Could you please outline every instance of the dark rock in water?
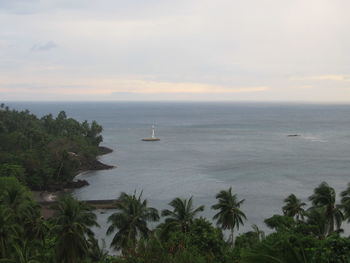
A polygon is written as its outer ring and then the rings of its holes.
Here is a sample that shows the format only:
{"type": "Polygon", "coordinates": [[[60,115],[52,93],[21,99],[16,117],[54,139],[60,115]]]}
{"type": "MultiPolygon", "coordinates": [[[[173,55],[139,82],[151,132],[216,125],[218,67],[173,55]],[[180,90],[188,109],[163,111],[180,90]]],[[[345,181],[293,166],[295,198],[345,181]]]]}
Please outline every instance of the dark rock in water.
{"type": "Polygon", "coordinates": [[[144,138],[140,140],[145,141],[153,141],[151,142],[156,141],[160,141],[160,139],[155,137],[153,138],[154,137],[150,138],[144,138]]]}
{"type": "Polygon", "coordinates": [[[115,166],[107,165],[97,160],[94,161],[94,162],[89,165],[88,170],[105,170],[115,168],[115,166]]]}
{"type": "Polygon", "coordinates": [[[94,160],[87,163],[83,166],[81,168],[80,173],[81,171],[96,170],[105,170],[115,168],[115,166],[108,165],[101,162],[97,160],[94,160]]]}
{"type": "Polygon", "coordinates": [[[98,147],[99,155],[103,155],[108,154],[112,152],[113,152],[113,150],[107,147],[103,146],[100,146],[98,147]]]}
{"type": "Polygon", "coordinates": [[[297,134],[290,134],[286,136],[289,137],[298,137],[302,135],[297,134]]]}

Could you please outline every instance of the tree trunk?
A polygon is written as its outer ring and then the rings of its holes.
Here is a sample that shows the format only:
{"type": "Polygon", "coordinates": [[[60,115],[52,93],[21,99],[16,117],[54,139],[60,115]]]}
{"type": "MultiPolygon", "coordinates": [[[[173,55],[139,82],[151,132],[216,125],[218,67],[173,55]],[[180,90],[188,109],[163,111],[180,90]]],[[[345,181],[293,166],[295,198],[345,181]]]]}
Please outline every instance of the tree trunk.
{"type": "Polygon", "coordinates": [[[61,162],[57,176],[57,178],[60,177],[61,170],[62,170],[64,160],[61,161],[63,162],[61,162]]]}
{"type": "Polygon", "coordinates": [[[330,219],[329,226],[329,230],[328,235],[334,232],[334,219],[333,214],[330,219]]]}
{"type": "Polygon", "coordinates": [[[234,246],[234,229],[232,226],[231,231],[231,245],[233,249],[234,246]]]}

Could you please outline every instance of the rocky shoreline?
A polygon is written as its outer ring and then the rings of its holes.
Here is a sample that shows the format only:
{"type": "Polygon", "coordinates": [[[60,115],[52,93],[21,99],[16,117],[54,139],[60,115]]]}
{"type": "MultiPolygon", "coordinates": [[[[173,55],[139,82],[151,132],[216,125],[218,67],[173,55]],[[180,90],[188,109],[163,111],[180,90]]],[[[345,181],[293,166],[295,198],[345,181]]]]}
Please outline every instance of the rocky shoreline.
{"type": "Polygon", "coordinates": [[[96,160],[91,164],[87,168],[82,170],[82,171],[97,170],[106,170],[115,168],[115,166],[109,165],[103,163],[98,160],[96,160]]]}
{"type": "Polygon", "coordinates": [[[99,156],[111,153],[114,151],[112,149],[104,146],[99,146],[98,150],[99,152],[98,156],[99,154],[99,156]]]}
{"type": "MultiPolygon", "coordinates": [[[[36,201],[52,201],[57,199],[61,195],[74,189],[81,188],[90,184],[85,180],[78,179],[78,180],[65,183],[66,184],[52,184],[48,186],[45,190],[32,190],[33,196],[36,201]]],[[[86,171],[106,170],[115,168],[117,166],[108,165],[103,163],[96,159],[86,167],[82,167],[77,173],[76,175],[86,171]]],[[[104,146],[99,146],[99,152],[98,156],[108,154],[113,152],[113,150],[109,148],[104,146]]]]}

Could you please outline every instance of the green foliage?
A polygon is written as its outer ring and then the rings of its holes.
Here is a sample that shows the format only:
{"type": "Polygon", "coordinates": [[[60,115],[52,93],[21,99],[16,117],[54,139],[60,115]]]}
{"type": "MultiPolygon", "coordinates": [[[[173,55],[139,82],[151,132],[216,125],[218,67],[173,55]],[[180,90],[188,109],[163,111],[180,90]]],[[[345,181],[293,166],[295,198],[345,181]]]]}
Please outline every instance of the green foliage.
{"type": "Polygon", "coordinates": [[[311,242],[311,247],[314,240],[306,238],[304,236],[288,232],[276,232],[271,234],[264,240],[251,249],[244,250],[242,253],[242,262],[246,263],[250,262],[273,263],[271,262],[296,263],[294,262],[303,263],[310,262],[310,255],[306,253],[307,249],[311,242]]]}
{"type": "Polygon", "coordinates": [[[117,212],[108,217],[108,222],[111,224],[107,231],[108,235],[113,233],[116,230],[118,230],[112,241],[111,246],[118,250],[121,249],[124,254],[132,252],[135,248],[139,237],[147,238],[150,233],[147,223],[149,221],[154,222],[159,220],[159,216],[158,211],[154,208],[148,207],[147,200],[142,200],[142,193],[137,197],[135,193],[132,196],[122,192],[116,202],[116,208],[117,212]]]}
{"type": "Polygon", "coordinates": [[[82,123],[67,117],[65,112],[61,111],[56,118],[49,114],[39,119],[28,111],[20,111],[5,109],[5,106],[0,112],[0,177],[7,176],[13,176],[17,178],[22,182],[34,189],[43,189],[48,187],[53,184],[60,184],[71,181],[78,170],[88,168],[91,162],[93,162],[98,154],[98,146],[102,139],[101,133],[103,128],[94,121],[90,124],[86,121],[82,123]]]}
{"type": "Polygon", "coordinates": [[[206,258],[207,262],[224,262],[224,257],[225,253],[229,247],[227,245],[223,238],[223,235],[221,230],[217,228],[214,228],[210,222],[204,218],[195,219],[186,233],[180,231],[172,232],[169,238],[166,243],[169,251],[176,251],[188,248],[190,248],[195,251],[199,254],[206,258]]]}
{"type": "Polygon", "coordinates": [[[350,183],[349,183],[344,191],[342,191],[340,195],[341,195],[341,207],[343,211],[344,215],[344,219],[346,219],[349,223],[350,221],[350,183]]]}
{"type": "Polygon", "coordinates": [[[204,206],[200,206],[196,208],[193,207],[193,199],[191,196],[188,200],[186,199],[176,198],[172,200],[169,204],[173,209],[172,210],[166,209],[162,211],[162,216],[166,217],[164,226],[162,224],[162,236],[166,238],[170,230],[171,231],[178,230],[183,232],[187,232],[197,214],[204,210],[204,206]]]}
{"type": "Polygon", "coordinates": [[[291,217],[295,217],[298,220],[302,220],[304,219],[305,211],[303,207],[307,205],[299,199],[293,194],[291,194],[284,200],[285,204],[282,208],[284,215],[291,217]]]}
{"type": "MultiPolygon", "coordinates": [[[[264,221],[274,231],[265,237],[264,233],[253,225],[253,230],[239,235],[236,239],[234,248],[230,247],[230,242],[226,242],[221,229],[215,227],[205,218],[196,218],[202,207],[194,208],[191,200],[176,198],[170,203],[173,209],[163,213],[168,221],[159,225],[153,232],[148,226],[148,221],[155,221],[159,219],[158,213],[156,209],[148,207],[147,200],[143,200],[141,195],[130,195],[122,193],[117,201],[118,211],[109,218],[109,233],[118,230],[112,242],[112,246],[123,252],[122,256],[109,256],[106,250],[98,244],[91,230],[91,226],[96,226],[96,216],[86,204],[80,202],[69,196],[64,196],[54,208],[56,212],[50,220],[45,220],[40,216],[38,206],[32,200],[28,189],[20,183],[16,177],[12,176],[0,177],[0,262],[21,262],[34,263],[38,262],[57,263],[85,262],[90,263],[182,263],[274,263],[345,263],[350,262],[350,239],[334,231],[329,235],[329,220],[327,216],[327,205],[321,205],[315,202],[304,214],[305,221],[296,218],[288,215],[274,215],[264,221]],[[165,228],[168,232],[166,236],[161,235],[165,228]],[[175,226],[170,228],[168,224],[175,226]]],[[[342,194],[343,198],[347,197],[348,193],[342,194]]],[[[342,205],[346,205],[346,200],[342,201],[342,205]]]]}
{"type": "Polygon", "coordinates": [[[345,263],[350,262],[350,239],[348,238],[341,237],[337,234],[333,234],[324,240],[321,241],[318,247],[314,248],[314,255],[313,262],[326,263],[345,263]]]}
{"type": "Polygon", "coordinates": [[[62,263],[69,263],[80,262],[85,258],[88,253],[90,244],[88,239],[93,240],[94,235],[90,228],[93,226],[98,226],[96,219],[96,215],[92,212],[90,207],[83,203],[78,201],[67,195],[62,197],[54,208],[56,212],[55,216],[52,220],[53,227],[52,232],[56,238],[55,247],[57,258],[60,258],[62,263]]]}
{"type": "Polygon", "coordinates": [[[156,235],[152,235],[147,238],[141,238],[137,245],[136,249],[131,253],[125,254],[125,262],[131,263],[135,262],[140,263],[163,263],[170,262],[172,255],[168,252],[166,247],[164,243],[159,240],[156,235]]]}
{"type": "Polygon", "coordinates": [[[350,259],[350,239],[341,237],[336,234],[330,236],[323,240],[320,240],[311,236],[306,236],[301,234],[289,232],[276,232],[267,236],[267,239],[257,244],[253,248],[247,249],[242,249],[242,258],[241,262],[245,263],[260,262],[266,262],[292,263],[296,262],[305,263],[347,263],[350,259]]]}
{"type": "Polygon", "coordinates": [[[0,177],[6,177],[4,176],[14,177],[18,179],[19,181],[24,182],[25,180],[25,172],[24,168],[20,165],[19,165],[4,163],[5,164],[0,164],[0,177]]]}
{"type": "Polygon", "coordinates": [[[259,229],[256,225],[252,225],[253,231],[249,231],[238,236],[235,241],[235,245],[234,249],[237,251],[238,249],[238,251],[242,249],[249,249],[253,248],[263,240],[265,239],[265,233],[259,229]]]}
{"type": "Polygon", "coordinates": [[[325,182],[322,182],[318,187],[314,189],[314,194],[309,197],[309,200],[312,201],[313,206],[321,212],[325,219],[326,226],[325,232],[328,234],[332,234],[334,231],[334,229],[339,230],[343,220],[344,216],[341,210],[341,206],[336,204],[336,197],[335,190],[331,187],[325,182]]]}
{"type": "Polygon", "coordinates": [[[10,253],[11,245],[15,242],[19,235],[20,230],[21,230],[19,226],[14,218],[14,214],[12,213],[11,213],[10,209],[3,205],[1,205],[0,208],[0,258],[6,258],[10,253]]]}
{"type": "Polygon", "coordinates": [[[231,186],[228,190],[223,190],[219,192],[216,196],[218,203],[212,206],[213,210],[218,210],[218,213],[214,215],[213,220],[217,220],[217,224],[223,229],[231,229],[231,241],[232,247],[234,244],[234,227],[238,230],[240,225],[243,225],[243,220],[246,220],[246,215],[240,210],[240,206],[244,203],[244,199],[239,201],[238,202],[236,194],[232,194],[232,190],[231,186]]]}
{"type": "Polygon", "coordinates": [[[264,220],[265,223],[269,228],[274,229],[278,231],[288,230],[294,228],[296,223],[295,222],[291,217],[279,215],[273,215],[273,216],[269,218],[264,220]]]}
{"type": "Polygon", "coordinates": [[[0,177],[0,257],[5,262],[38,262],[37,260],[40,256],[43,246],[40,240],[48,232],[42,233],[40,230],[46,231],[40,225],[45,223],[40,219],[40,215],[37,204],[31,199],[29,191],[14,177],[0,177]]]}

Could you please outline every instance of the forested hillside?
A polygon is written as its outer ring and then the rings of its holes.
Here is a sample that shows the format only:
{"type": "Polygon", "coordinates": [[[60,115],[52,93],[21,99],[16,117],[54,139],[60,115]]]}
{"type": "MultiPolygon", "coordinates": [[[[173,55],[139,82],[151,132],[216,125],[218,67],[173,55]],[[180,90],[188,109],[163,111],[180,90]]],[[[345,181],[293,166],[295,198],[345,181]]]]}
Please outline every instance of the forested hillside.
{"type": "Polygon", "coordinates": [[[81,123],[74,119],[67,117],[63,110],[56,116],[49,114],[39,118],[28,111],[19,111],[10,109],[1,103],[0,108],[0,176],[14,176],[21,182],[27,185],[32,189],[46,189],[49,187],[61,185],[70,182],[78,171],[84,169],[88,169],[95,160],[99,152],[99,145],[102,141],[102,127],[96,122],[89,123],[85,121],[81,123]]]}
{"type": "Polygon", "coordinates": [[[176,197],[168,204],[168,208],[161,211],[149,206],[147,200],[140,194],[121,193],[115,204],[115,209],[106,222],[108,229],[106,234],[113,237],[112,242],[106,245],[119,252],[117,256],[111,256],[103,245],[97,241],[93,229],[98,227],[96,215],[86,203],[76,200],[69,195],[63,196],[51,208],[54,212],[51,218],[45,220],[40,214],[40,206],[33,200],[28,189],[12,177],[0,177],[0,262],[45,263],[253,263],[350,263],[350,240],[341,227],[350,217],[349,209],[350,185],[342,192],[340,202],[336,202],[334,189],[325,183],[320,184],[309,198],[311,202],[308,206],[294,195],[289,195],[284,201],[283,214],[274,215],[263,222],[273,231],[267,235],[254,224],[251,231],[237,235],[237,231],[243,224],[247,223],[244,211],[244,200],[240,200],[231,188],[216,193],[216,203],[211,207],[217,213],[212,220],[201,217],[204,206],[194,206],[192,198],[187,199],[176,197]],[[225,237],[223,230],[229,230],[230,236],[225,237]],[[161,223],[155,226],[156,221],[161,223]]]}

